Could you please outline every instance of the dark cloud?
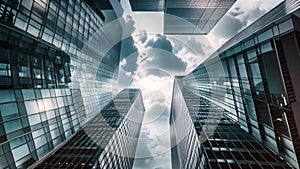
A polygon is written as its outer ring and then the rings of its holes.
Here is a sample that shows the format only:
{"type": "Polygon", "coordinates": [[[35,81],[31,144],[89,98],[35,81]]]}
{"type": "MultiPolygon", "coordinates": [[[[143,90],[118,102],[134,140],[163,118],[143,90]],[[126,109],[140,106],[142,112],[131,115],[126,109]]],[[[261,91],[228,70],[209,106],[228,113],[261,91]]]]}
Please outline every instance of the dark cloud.
{"type": "Polygon", "coordinates": [[[137,64],[137,59],[139,54],[137,49],[134,43],[134,41],[132,37],[125,38],[122,42],[121,56],[121,60],[124,59],[126,60],[126,64],[121,66],[123,69],[128,72],[132,72],[136,71],[138,65],[137,64]]]}
{"type": "Polygon", "coordinates": [[[168,51],[172,53],[173,52],[173,48],[171,42],[168,40],[167,40],[166,36],[165,36],[158,34],[157,34],[155,39],[152,39],[147,42],[145,46],[146,47],[151,47],[161,49],[168,51]]]}
{"type": "Polygon", "coordinates": [[[230,16],[231,15],[235,17],[238,16],[242,14],[244,14],[244,12],[239,9],[241,8],[238,7],[236,8],[235,8],[230,12],[230,16]]]}
{"type": "Polygon", "coordinates": [[[140,31],[139,37],[139,41],[142,43],[145,43],[148,37],[147,36],[147,32],[145,30],[141,30],[143,31],[140,31]]]}
{"type": "Polygon", "coordinates": [[[180,73],[184,72],[187,66],[187,63],[173,53],[173,47],[170,41],[165,36],[159,35],[155,35],[157,36],[153,39],[149,40],[148,41],[145,46],[146,48],[147,46],[146,57],[147,57],[144,62],[143,64],[144,64],[150,67],[154,67],[164,69],[164,70],[169,72],[170,73],[180,73]]]}
{"type": "Polygon", "coordinates": [[[124,39],[122,41],[122,46],[120,54],[121,62],[124,58],[126,60],[126,64],[124,65],[122,65],[122,67],[124,71],[134,73],[132,72],[136,71],[138,64],[137,66],[138,51],[137,46],[136,48],[135,43],[133,37],[131,36],[132,34],[135,30],[135,23],[131,16],[126,16],[123,21],[125,22],[121,23],[123,28],[123,35],[124,39]]]}

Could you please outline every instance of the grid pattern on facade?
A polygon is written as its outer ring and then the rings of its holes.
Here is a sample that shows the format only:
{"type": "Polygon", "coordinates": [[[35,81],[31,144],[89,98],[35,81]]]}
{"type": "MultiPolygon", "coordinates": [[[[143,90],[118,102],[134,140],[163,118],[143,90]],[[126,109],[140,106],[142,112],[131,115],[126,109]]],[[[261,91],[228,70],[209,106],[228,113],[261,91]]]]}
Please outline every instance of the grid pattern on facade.
{"type": "Polygon", "coordinates": [[[164,22],[164,33],[167,34],[207,34],[217,23],[225,14],[228,10],[235,2],[235,0],[219,1],[200,1],[184,0],[186,1],[178,0],[166,0],[164,22]]]}
{"type": "MultiPolygon", "coordinates": [[[[18,0],[12,1],[0,1],[0,23],[6,26],[1,29],[4,35],[2,40],[7,40],[14,45],[26,45],[28,41],[27,51],[30,46],[29,44],[36,42],[37,39],[42,42],[36,47],[34,43],[31,50],[43,46],[43,43],[48,44],[55,50],[63,51],[62,54],[68,56],[66,67],[65,71],[56,70],[55,65],[51,73],[55,75],[60,72],[65,73],[56,77],[59,81],[66,82],[71,89],[80,89],[85,108],[86,116],[89,118],[95,115],[91,112],[97,112],[112,99],[112,84],[113,75],[116,71],[115,63],[119,63],[119,56],[120,44],[112,44],[103,32],[100,31],[104,24],[104,19],[101,14],[100,9],[95,6],[88,6],[93,4],[88,1],[74,0],[62,0],[50,1],[46,0],[42,1],[38,0],[34,1],[18,0]],[[95,53],[90,53],[82,50],[88,41],[93,41],[92,45],[98,49],[95,53]],[[22,41],[19,34],[13,32],[20,32],[25,41],[22,41]],[[103,97],[99,97],[101,94],[103,97]]],[[[14,67],[13,63],[8,64],[5,59],[2,66],[1,73],[14,76],[13,72],[7,70],[14,67]]],[[[45,53],[34,53],[32,52],[28,55],[35,55],[39,61],[46,62],[47,58],[44,58],[45,53]]],[[[48,45],[43,49],[37,49],[37,52],[47,52],[48,45]]],[[[30,83],[28,88],[37,87],[30,84],[31,81],[26,81],[23,83],[30,83]]],[[[21,51],[23,46],[19,48],[13,48],[17,51],[21,51]]],[[[50,67],[45,62],[44,68],[50,67]]],[[[51,56],[56,53],[51,50],[51,56]]],[[[118,32],[121,36],[121,28],[118,32]]],[[[44,88],[49,86],[41,86],[44,88]]],[[[4,48],[7,49],[6,45],[4,48]]]]}
{"type": "Polygon", "coordinates": [[[158,0],[150,1],[134,0],[130,0],[131,6],[133,11],[160,11],[164,12],[164,34],[207,34],[217,23],[225,14],[228,10],[235,2],[235,0],[229,0],[225,1],[217,0],[212,1],[210,0],[199,1],[189,0],[158,0]]]}
{"type": "Polygon", "coordinates": [[[0,26],[1,31],[1,43],[0,52],[3,54],[1,58],[0,65],[1,65],[0,70],[0,85],[1,89],[8,89],[45,88],[66,88],[70,82],[70,56],[66,54],[66,53],[59,49],[36,40],[30,36],[20,32],[12,30],[4,26],[0,26]]]}
{"type": "Polygon", "coordinates": [[[206,137],[200,138],[204,151],[207,156],[211,168],[264,168],[268,167],[275,168],[291,168],[286,163],[256,140],[250,135],[241,129],[239,125],[229,118],[227,116],[227,112],[221,108],[202,98],[200,100],[196,105],[194,101],[195,99],[199,99],[199,97],[187,89],[183,89],[182,93],[185,100],[195,127],[196,131],[199,136],[204,131],[206,137]],[[210,131],[209,128],[213,127],[216,126],[215,131],[210,131]],[[207,138],[207,141],[203,140],[207,138]]]}
{"type": "Polygon", "coordinates": [[[141,124],[132,121],[127,117],[131,116],[138,117],[134,120],[142,120],[144,111],[142,99],[139,90],[133,89],[124,89],[96,116],[84,125],[70,140],[35,167],[33,168],[94,168],[131,168],[133,163],[133,159],[135,152],[137,139],[129,140],[129,138],[138,138],[141,124]],[[138,107],[141,109],[136,109],[138,107]]]}
{"type": "Polygon", "coordinates": [[[1,168],[17,168],[15,167],[26,168],[43,157],[47,153],[53,149],[76,131],[80,127],[79,122],[74,109],[74,104],[70,89],[24,89],[20,90],[0,90],[1,99],[0,104],[1,115],[0,118],[1,138],[0,145],[1,152],[0,154],[1,168]]]}
{"type": "MultiPolygon", "coordinates": [[[[12,168],[21,167],[25,168],[59,145],[78,129],[83,124],[98,113],[114,96],[116,74],[119,61],[120,43],[113,45],[101,30],[104,25],[105,18],[99,7],[89,0],[3,0],[0,4],[0,29],[1,53],[5,53],[0,59],[0,73],[1,99],[8,100],[1,103],[0,111],[5,120],[1,122],[1,147],[1,168],[8,167],[12,168]],[[35,145],[35,139],[47,138],[47,143],[35,145]],[[15,144],[18,134],[11,134],[11,132],[21,134],[21,141],[14,147],[9,144],[15,144]],[[90,52],[86,49],[88,41],[93,41],[92,46],[87,46],[98,50],[90,52]],[[17,128],[12,131],[3,126],[7,124],[15,124],[17,128]],[[26,108],[26,102],[35,111],[32,115],[26,108]],[[28,118],[37,120],[37,124],[28,122],[28,118]],[[40,94],[45,91],[52,94],[44,96],[40,94]],[[48,111],[51,118],[47,124],[48,111]],[[37,136],[30,133],[36,133],[35,131],[41,132],[37,136]],[[30,99],[26,101],[27,93],[30,99]]],[[[117,31],[121,36],[122,32],[121,28],[117,31]]]]}
{"type": "MultiPolygon", "coordinates": [[[[210,57],[183,80],[188,88],[210,102],[221,107],[230,113],[227,115],[233,120],[239,123],[240,127],[268,147],[279,156],[283,158],[291,165],[297,168],[299,159],[299,136],[295,118],[298,104],[297,97],[297,80],[293,80],[297,76],[294,72],[298,71],[297,66],[293,64],[299,61],[293,57],[299,56],[299,41],[295,39],[299,36],[299,28],[297,24],[299,21],[299,10],[280,18],[276,18],[277,20],[263,29],[230,47],[218,54],[215,54],[210,57]],[[223,73],[219,72],[221,68],[223,73]]],[[[289,5],[295,9],[299,8],[299,4],[293,1],[289,1],[278,6],[275,10],[280,9],[284,6],[290,9],[289,5]]],[[[267,20],[263,16],[262,20],[267,20]]]]}

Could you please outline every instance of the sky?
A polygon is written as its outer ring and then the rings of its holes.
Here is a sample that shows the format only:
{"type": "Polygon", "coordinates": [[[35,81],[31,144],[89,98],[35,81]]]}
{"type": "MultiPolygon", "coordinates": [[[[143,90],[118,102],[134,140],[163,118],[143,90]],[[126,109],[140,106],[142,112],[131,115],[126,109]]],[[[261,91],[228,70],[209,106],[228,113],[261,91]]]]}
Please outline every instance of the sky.
{"type": "Polygon", "coordinates": [[[268,11],[281,2],[283,0],[237,0],[234,4],[208,35],[182,36],[177,35],[167,36],[163,35],[163,17],[162,13],[156,12],[132,12],[128,0],[120,0],[125,11],[124,15],[127,21],[133,29],[131,36],[123,41],[123,45],[121,53],[122,58],[119,69],[119,84],[120,88],[129,87],[140,88],[142,91],[143,99],[146,110],[139,139],[133,168],[138,169],[167,169],[171,168],[169,129],[168,123],[170,112],[170,108],[174,76],[179,75],[186,75],[194,69],[219,47],[236,34],[248,26],[254,21],[268,11]]]}

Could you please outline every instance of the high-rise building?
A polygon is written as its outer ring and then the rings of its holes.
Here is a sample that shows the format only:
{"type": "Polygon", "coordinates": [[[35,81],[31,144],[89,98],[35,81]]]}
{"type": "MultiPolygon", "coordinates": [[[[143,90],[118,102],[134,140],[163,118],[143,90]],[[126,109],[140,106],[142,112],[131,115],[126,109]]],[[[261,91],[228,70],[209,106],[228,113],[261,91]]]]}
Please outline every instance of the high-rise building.
{"type": "Polygon", "coordinates": [[[194,163],[198,166],[221,167],[239,167],[244,168],[245,160],[253,161],[245,164],[249,167],[262,168],[267,165],[274,168],[286,167],[279,158],[283,159],[290,167],[299,168],[300,154],[300,118],[299,114],[300,100],[299,82],[300,46],[300,0],[288,0],[283,2],[231,39],[187,76],[182,78],[180,89],[174,89],[173,107],[170,123],[176,126],[176,122],[181,124],[178,119],[183,119],[178,112],[181,107],[176,106],[175,101],[185,106],[184,110],[187,115],[184,119],[195,124],[185,126],[180,131],[186,129],[189,138],[182,137],[182,141],[188,141],[181,144],[180,133],[176,132],[177,126],[172,132],[173,156],[180,159],[184,167],[194,163]],[[192,100],[198,97],[199,102],[195,104],[192,100]],[[195,147],[194,142],[200,142],[201,146],[195,147]],[[201,161],[197,163],[190,159],[196,159],[201,161]],[[214,111],[206,111],[207,106],[214,111]],[[199,147],[200,151],[192,151],[199,147]],[[210,126],[210,121],[215,125],[210,126]]]}
{"type": "Polygon", "coordinates": [[[154,0],[150,1],[136,0],[130,0],[131,6],[133,11],[159,11],[164,12],[164,34],[206,34],[210,32],[210,31],[225,14],[228,10],[235,2],[237,0],[216,0],[212,1],[208,0],[197,1],[193,0],[154,0]]]}
{"type": "MultiPolygon", "coordinates": [[[[118,1],[104,1],[100,3],[90,0],[0,0],[0,7],[0,100],[0,168],[26,168],[42,158],[49,152],[62,143],[77,131],[87,121],[99,113],[102,108],[113,98],[116,93],[117,74],[120,57],[120,49],[121,43],[114,43],[102,29],[108,21],[121,15],[122,9],[118,1]],[[113,11],[108,13],[105,11],[113,11]]],[[[115,36],[122,37],[122,25],[114,24],[113,30],[115,36]]]]}
{"type": "Polygon", "coordinates": [[[182,79],[178,78],[175,82],[174,87],[174,98],[172,104],[172,117],[170,121],[172,131],[172,147],[171,151],[172,155],[172,168],[177,169],[186,169],[190,168],[197,169],[210,168],[214,169],[235,168],[233,169],[242,168],[240,169],[249,168],[259,168],[263,169],[268,168],[291,168],[288,164],[248,133],[242,129],[238,123],[230,118],[230,113],[206,99],[194,93],[184,86],[180,86],[182,79]]]}
{"type": "Polygon", "coordinates": [[[98,168],[105,169],[116,168],[131,169],[135,155],[136,147],[144,114],[144,109],[142,97],[140,90],[136,89],[124,89],[97,115],[88,122],[72,137],[63,145],[57,149],[47,157],[30,168],[98,168]]]}

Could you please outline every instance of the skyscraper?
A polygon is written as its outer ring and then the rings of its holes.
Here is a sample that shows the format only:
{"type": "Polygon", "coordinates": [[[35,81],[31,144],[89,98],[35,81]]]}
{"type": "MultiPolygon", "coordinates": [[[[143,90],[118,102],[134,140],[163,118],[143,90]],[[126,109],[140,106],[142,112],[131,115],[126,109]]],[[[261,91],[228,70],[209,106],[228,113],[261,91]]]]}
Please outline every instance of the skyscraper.
{"type": "Polygon", "coordinates": [[[220,0],[211,1],[207,0],[202,1],[186,0],[155,0],[151,1],[135,0],[130,0],[131,6],[133,11],[159,11],[164,12],[164,34],[206,34],[210,32],[210,31],[224,15],[228,10],[232,6],[236,0],[228,0],[224,1],[220,0]]]}
{"type": "MultiPolygon", "coordinates": [[[[116,93],[115,86],[118,69],[121,43],[114,44],[101,29],[106,25],[108,18],[118,18],[123,11],[117,1],[106,1],[100,5],[96,2],[88,0],[5,0],[0,2],[0,49],[1,53],[0,62],[0,109],[1,113],[0,120],[0,168],[25,168],[37,161],[60,144],[77,131],[87,121],[99,113],[102,108],[113,98],[116,93]],[[102,9],[114,11],[109,16],[102,9]],[[113,10],[118,7],[118,11],[113,10]]],[[[115,36],[122,37],[122,27],[114,26],[115,36]]]]}
{"type": "Polygon", "coordinates": [[[180,84],[182,79],[178,78],[175,82],[174,87],[174,98],[172,103],[173,107],[172,112],[172,117],[170,120],[172,132],[172,150],[172,168],[184,169],[187,168],[199,169],[208,168],[216,169],[233,168],[262,168],[291,168],[286,162],[276,155],[248,133],[242,129],[238,123],[230,118],[230,112],[227,111],[216,105],[212,102],[194,93],[180,84]]]}
{"type": "MultiPolygon", "coordinates": [[[[190,162],[190,157],[202,161],[198,165],[213,167],[244,166],[243,160],[250,158],[257,162],[247,163],[248,167],[252,165],[259,167],[266,165],[265,161],[272,162],[267,165],[285,167],[279,159],[279,157],[292,167],[299,168],[300,152],[300,143],[299,134],[300,130],[299,115],[300,96],[298,75],[300,62],[299,19],[300,4],[298,0],[290,0],[283,2],[227,42],[186,77],[182,77],[181,88],[174,90],[173,102],[177,101],[186,107],[187,119],[195,124],[184,128],[191,134],[187,135],[188,139],[183,136],[182,140],[201,142],[200,151],[190,151],[196,149],[192,143],[188,144],[181,143],[175,127],[172,135],[173,153],[174,158],[180,158],[182,162],[190,162]],[[206,106],[214,110],[206,114],[206,106]],[[199,103],[193,103],[192,98],[198,98],[199,103]],[[268,153],[272,152],[275,155],[264,155],[260,152],[268,153]],[[232,146],[239,157],[232,152],[232,146]],[[209,125],[210,119],[215,125],[209,125]],[[246,150],[249,154],[243,155],[246,150]],[[207,124],[204,129],[202,124],[207,124]],[[194,105],[198,109],[192,109],[194,105]],[[272,160],[265,157],[272,157],[272,160]],[[215,115],[216,110],[219,114],[215,115]]],[[[179,116],[177,104],[173,103],[171,123],[181,123],[176,120],[179,116]]]]}
{"type": "Polygon", "coordinates": [[[141,92],[137,89],[124,89],[97,115],[88,122],[72,137],[63,145],[37,164],[31,167],[34,168],[101,168],[121,168],[128,169],[132,168],[136,147],[144,114],[144,109],[141,92]]]}

